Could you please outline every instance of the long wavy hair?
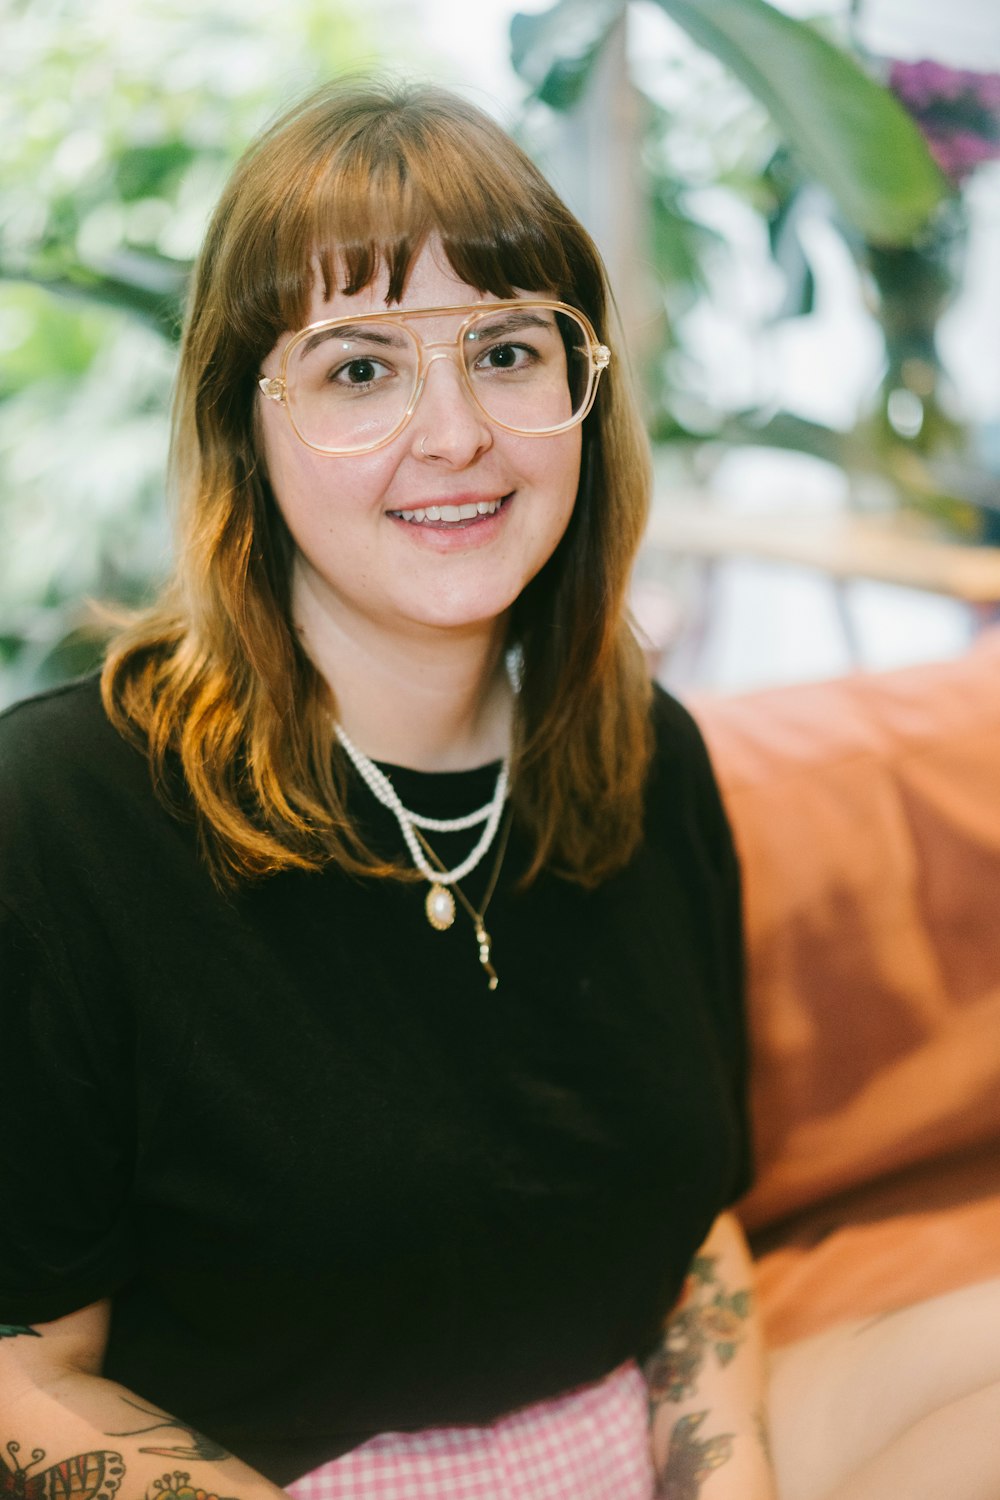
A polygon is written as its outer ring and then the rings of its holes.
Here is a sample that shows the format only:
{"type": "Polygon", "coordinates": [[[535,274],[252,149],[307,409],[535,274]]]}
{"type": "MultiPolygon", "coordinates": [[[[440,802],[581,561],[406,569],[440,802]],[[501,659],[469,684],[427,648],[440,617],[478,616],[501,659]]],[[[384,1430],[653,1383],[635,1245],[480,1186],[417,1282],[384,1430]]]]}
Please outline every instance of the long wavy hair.
{"type": "MultiPolygon", "coordinates": [[[[174,810],[193,812],[213,878],[223,887],[283,869],[317,870],[332,861],[357,874],[412,879],[413,872],[375,856],[346,815],[344,756],[333,736],[333,695],[298,639],[290,614],[291,541],[265,473],[257,415],[259,366],[282,334],[306,322],[318,254],[327,297],[338,273],[349,296],[388,274],[388,301],[401,297],[412,262],[430,235],[438,235],[456,276],[482,293],[508,298],[518,289],[559,298],[583,311],[612,348],[606,275],[594,243],[524,153],[486,114],[438,87],[343,79],[309,96],[264,133],[239,162],[213,217],[195,274],[183,341],[173,420],[172,477],[179,535],[174,574],[157,602],[130,622],[111,643],[101,683],[111,722],[146,750],[156,790],[174,810]]],[[[521,647],[524,668],[515,713],[512,789],[514,815],[533,843],[530,881],[543,866],[590,886],[626,863],[641,837],[643,794],[650,753],[648,674],[627,619],[627,583],[648,515],[649,455],[619,345],[583,428],[580,485],[570,525],[551,559],[517,599],[511,614],[509,643],[521,647]]]]}

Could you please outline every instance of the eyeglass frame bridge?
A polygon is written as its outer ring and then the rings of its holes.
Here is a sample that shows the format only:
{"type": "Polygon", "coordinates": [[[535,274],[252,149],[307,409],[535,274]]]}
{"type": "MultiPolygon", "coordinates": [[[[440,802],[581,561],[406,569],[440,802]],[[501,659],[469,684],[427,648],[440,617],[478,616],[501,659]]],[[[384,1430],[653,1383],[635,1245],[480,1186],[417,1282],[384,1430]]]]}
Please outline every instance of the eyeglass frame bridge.
{"type": "Polygon", "coordinates": [[[569,430],[583,421],[593,407],[601,375],[610,363],[612,355],[610,347],[599,341],[590,320],[582,311],[563,302],[549,299],[506,299],[492,302],[345,315],[308,324],[293,335],[282,351],[278,375],[270,377],[261,375],[256,383],[264,397],[284,407],[297,438],[313,451],[331,457],[360,455],[376,451],[394,440],[410,422],[421,397],[430,365],[437,359],[456,355],[468,392],[476,407],[491,424],[516,435],[533,438],[553,436],[569,430]],[[287,366],[292,351],[310,336],[341,324],[350,325],[369,322],[405,323],[409,319],[456,314],[467,313],[453,339],[426,342],[412,335],[417,348],[418,364],[413,393],[400,420],[390,432],[375,442],[360,448],[334,449],[321,447],[308,441],[299,429],[287,398],[287,366]],[[526,432],[499,420],[485,410],[473,389],[462,354],[463,341],[470,326],[487,312],[513,308],[525,310],[543,308],[575,318],[583,326],[591,365],[587,396],[579,412],[558,426],[526,432]],[[425,359],[425,350],[442,350],[425,359]]]}

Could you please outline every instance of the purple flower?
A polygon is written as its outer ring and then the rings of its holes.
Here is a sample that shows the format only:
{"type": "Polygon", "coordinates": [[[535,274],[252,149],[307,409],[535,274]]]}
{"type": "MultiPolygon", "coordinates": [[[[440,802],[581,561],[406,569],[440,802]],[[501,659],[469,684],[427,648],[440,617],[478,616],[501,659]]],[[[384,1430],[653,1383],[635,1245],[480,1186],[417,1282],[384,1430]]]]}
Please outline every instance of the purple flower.
{"type": "Polygon", "coordinates": [[[912,63],[896,61],[891,64],[889,85],[903,103],[918,111],[938,100],[957,97],[961,91],[964,75],[962,71],[949,68],[932,60],[927,59],[912,63]]]}
{"type": "Polygon", "coordinates": [[[916,120],[938,165],[954,182],[959,183],[981,162],[1000,158],[1000,74],[952,68],[929,59],[913,62],[894,61],[889,65],[888,86],[916,120]]]}
{"type": "Polygon", "coordinates": [[[947,175],[957,181],[962,180],[977,166],[986,161],[1000,158],[1000,142],[985,140],[981,137],[967,132],[961,132],[949,137],[935,138],[928,136],[928,146],[937,163],[947,175]]]}
{"type": "Polygon", "coordinates": [[[971,85],[972,92],[978,95],[979,102],[987,110],[1000,115],[1000,74],[987,74],[971,75],[977,82],[971,85]]]}

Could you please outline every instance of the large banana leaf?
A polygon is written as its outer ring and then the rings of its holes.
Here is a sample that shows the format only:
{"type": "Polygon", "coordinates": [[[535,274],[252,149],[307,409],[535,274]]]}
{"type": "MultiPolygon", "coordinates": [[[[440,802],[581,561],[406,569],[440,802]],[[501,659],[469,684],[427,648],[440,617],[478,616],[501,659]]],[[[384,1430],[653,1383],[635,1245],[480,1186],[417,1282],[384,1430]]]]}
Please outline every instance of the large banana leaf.
{"type": "MultiPolygon", "coordinates": [[[[891,93],[808,23],[794,19],[762,0],[653,0],[699,44],[719,58],[763,104],[785,141],[798,153],[808,172],[827,187],[846,218],[866,239],[881,243],[905,243],[917,234],[948,189],[915,123],[891,93]]],[[[572,82],[569,102],[579,95],[617,7],[614,0],[562,0],[542,15],[515,17],[511,35],[517,34],[514,64],[542,97],[559,107],[558,69],[572,82]],[[561,53],[554,55],[554,43],[561,31],[564,40],[561,53]]]]}

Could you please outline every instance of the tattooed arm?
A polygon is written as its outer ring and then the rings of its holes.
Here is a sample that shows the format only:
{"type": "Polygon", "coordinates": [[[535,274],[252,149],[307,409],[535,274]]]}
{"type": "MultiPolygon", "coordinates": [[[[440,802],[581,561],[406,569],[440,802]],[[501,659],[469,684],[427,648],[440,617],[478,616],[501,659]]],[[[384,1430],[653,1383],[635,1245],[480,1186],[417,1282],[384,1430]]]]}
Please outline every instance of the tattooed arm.
{"type": "Polygon", "coordinates": [[[751,1260],[739,1224],[730,1213],[720,1217],[694,1261],[680,1299],[665,1324],[661,1342],[644,1367],[649,1392],[651,1449],[658,1481],[657,1500],[701,1500],[744,1500],[774,1500],[776,1492],[767,1439],[765,1352],[753,1301],[751,1260]]]}
{"type": "Polygon", "coordinates": [[[110,1316],[110,1303],[105,1300],[55,1321],[26,1327],[0,1324],[0,1494],[52,1500],[71,1494],[75,1500],[286,1500],[284,1491],[183,1422],[100,1375],[110,1316]]]}

